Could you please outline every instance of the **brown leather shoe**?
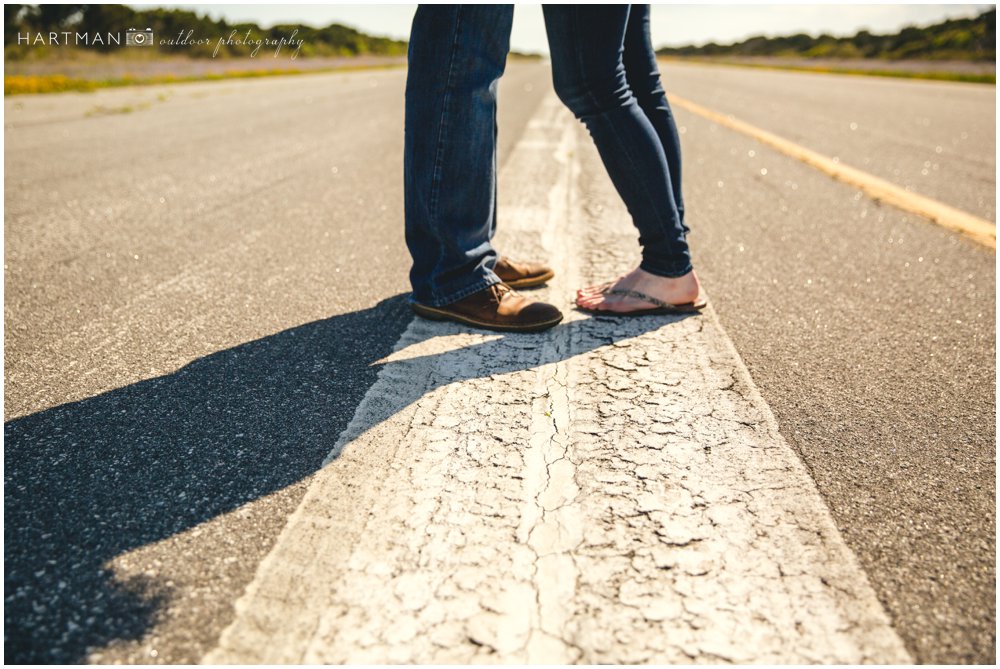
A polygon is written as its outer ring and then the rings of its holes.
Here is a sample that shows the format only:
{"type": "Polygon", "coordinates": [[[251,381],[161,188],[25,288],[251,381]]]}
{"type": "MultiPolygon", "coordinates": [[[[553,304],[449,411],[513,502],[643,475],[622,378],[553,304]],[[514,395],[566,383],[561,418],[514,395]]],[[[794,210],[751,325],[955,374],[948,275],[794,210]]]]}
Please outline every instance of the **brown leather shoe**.
{"type": "Polygon", "coordinates": [[[501,280],[509,286],[516,289],[539,286],[551,279],[554,275],[554,270],[540,263],[518,262],[502,257],[497,260],[494,271],[501,280]]]}
{"type": "Polygon", "coordinates": [[[455,302],[439,307],[432,307],[411,301],[411,307],[420,316],[433,320],[449,320],[491,330],[519,332],[528,332],[545,330],[562,321],[563,315],[555,306],[524,297],[501,282],[455,302]]]}

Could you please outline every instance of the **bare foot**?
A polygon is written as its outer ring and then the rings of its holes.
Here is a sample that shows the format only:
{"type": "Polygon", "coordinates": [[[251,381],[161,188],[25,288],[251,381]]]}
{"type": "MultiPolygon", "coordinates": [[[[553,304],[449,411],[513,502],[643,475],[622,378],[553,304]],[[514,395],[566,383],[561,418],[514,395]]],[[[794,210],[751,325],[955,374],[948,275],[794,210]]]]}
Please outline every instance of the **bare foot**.
{"type": "MultiPolygon", "coordinates": [[[[636,268],[613,283],[609,289],[630,290],[643,293],[672,305],[681,305],[702,302],[701,285],[694,270],[685,275],[675,278],[657,276],[636,268]]],[[[584,309],[620,313],[654,308],[658,305],[634,297],[621,295],[610,295],[601,290],[596,290],[607,284],[600,284],[579,290],[576,304],[584,309]]]]}
{"type": "Polygon", "coordinates": [[[601,294],[612,287],[617,282],[626,276],[623,274],[611,280],[586,286],[577,290],[577,297],[591,296],[601,294]]]}

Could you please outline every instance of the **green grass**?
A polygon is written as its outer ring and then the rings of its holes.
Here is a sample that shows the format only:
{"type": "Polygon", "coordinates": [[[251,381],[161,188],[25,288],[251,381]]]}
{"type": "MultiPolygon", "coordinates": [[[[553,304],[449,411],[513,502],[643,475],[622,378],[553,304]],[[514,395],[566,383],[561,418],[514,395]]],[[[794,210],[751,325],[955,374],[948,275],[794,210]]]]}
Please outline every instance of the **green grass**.
{"type": "Polygon", "coordinates": [[[71,91],[82,91],[87,92],[104,88],[211,81],[303,74],[389,69],[405,66],[393,63],[335,67],[314,69],[234,70],[218,73],[187,75],[126,76],[100,80],[68,77],[63,75],[5,75],[4,80],[4,96],[12,95],[57,93],[71,91]]]}
{"type": "MultiPolygon", "coordinates": [[[[89,110],[86,115],[89,116],[98,116],[118,114],[127,114],[148,109],[152,106],[150,102],[144,102],[134,105],[126,105],[118,107],[106,107],[102,105],[98,105],[89,110]]],[[[164,101],[161,97],[160,101],[164,101]]]]}
{"type": "Polygon", "coordinates": [[[713,65],[721,65],[771,70],[796,71],[815,73],[900,78],[974,83],[996,85],[996,74],[977,74],[953,72],[929,72],[882,69],[876,70],[856,69],[847,67],[815,66],[792,64],[787,65],[775,64],[749,63],[736,60],[722,60],[699,58],[689,58],[659,57],[662,61],[685,62],[713,65]]]}

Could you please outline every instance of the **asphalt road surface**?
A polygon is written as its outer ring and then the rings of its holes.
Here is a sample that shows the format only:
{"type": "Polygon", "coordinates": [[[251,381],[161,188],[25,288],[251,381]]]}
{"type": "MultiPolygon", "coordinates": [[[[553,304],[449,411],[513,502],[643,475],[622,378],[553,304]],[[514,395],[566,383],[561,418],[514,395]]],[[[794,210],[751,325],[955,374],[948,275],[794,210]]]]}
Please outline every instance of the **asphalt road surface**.
{"type": "Polygon", "coordinates": [[[834,76],[762,70],[749,73],[745,68],[669,64],[663,78],[668,90],[716,111],[727,114],[912,191],[933,198],[990,221],[995,221],[996,144],[995,139],[995,90],[989,86],[866,77],[834,76]]]}
{"type": "MultiPolygon", "coordinates": [[[[402,70],[183,85],[5,99],[5,564],[5,648],[8,661],[197,662],[234,618],[232,608],[376,376],[374,363],[387,355],[411,319],[404,300],[409,262],[401,235],[402,70]]],[[[848,187],[741,136],[678,109],[685,154],[684,182],[696,262],[720,319],[790,443],[797,449],[908,650],[922,663],[995,661],[995,257],[993,252],[913,216],[880,206],[848,187]]],[[[667,89],[982,217],[994,218],[994,87],[678,66],[664,73],[667,89]]],[[[545,65],[513,65],[501,88],[500,137],[505,156],[551,89],[545,65]]]]}

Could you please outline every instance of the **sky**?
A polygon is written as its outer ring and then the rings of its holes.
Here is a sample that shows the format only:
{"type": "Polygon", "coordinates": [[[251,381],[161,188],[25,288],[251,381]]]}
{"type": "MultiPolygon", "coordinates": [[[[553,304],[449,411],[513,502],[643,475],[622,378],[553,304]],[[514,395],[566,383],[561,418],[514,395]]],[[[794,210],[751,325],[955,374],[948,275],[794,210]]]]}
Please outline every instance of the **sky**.
{"type": "MultiPolygon", "coordinates": [[[[863,28],[875,33],[891,33],[907,25],[930,25],[944,19],[973,16],[995,5],[945,4],[802,4],[756,5],[742,4],[679,4],[653,5],[651,31],[655,46],[736,42],[753,35],[775,36],[800,33],[850,36],[863,28]]],[[[336,22],[354,27],[369,34],[407,39],[415,5],[345,5],[315,4],[305,5],[169,4],[146,5],[188,9],[232,22],[250,21],[267,28],[278,23],[298,23],[320,27],[336,22]]],[[[521,4],[516,7],[511,42],[512,49],[524,52],[548,53],[540,4],[521,4]]],[[[131,4],[138,9],[145,5],[131,4]]]]}

